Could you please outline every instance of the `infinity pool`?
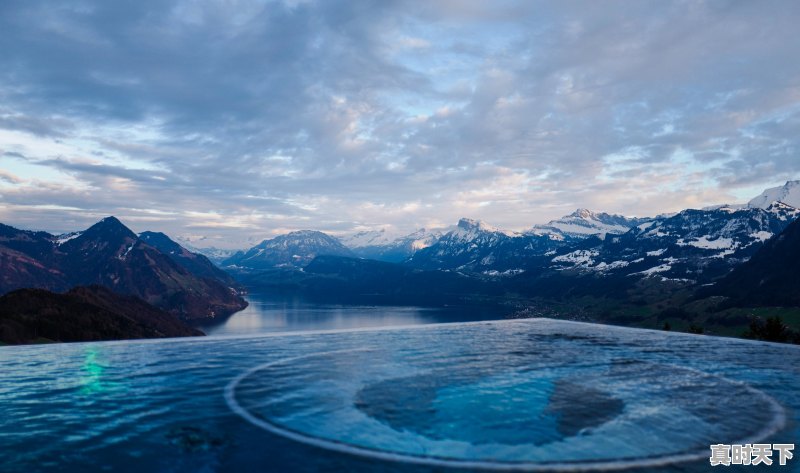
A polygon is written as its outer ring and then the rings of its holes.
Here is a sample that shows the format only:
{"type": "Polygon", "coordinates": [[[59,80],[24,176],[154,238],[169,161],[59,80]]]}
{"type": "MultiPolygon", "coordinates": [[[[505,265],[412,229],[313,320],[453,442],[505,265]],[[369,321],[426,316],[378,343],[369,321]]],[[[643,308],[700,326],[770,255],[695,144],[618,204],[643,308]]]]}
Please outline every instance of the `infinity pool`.
{"type": "MultiPolygon", "coordinates": [[[[709,444],[796,443],[800,440],[800,347],[640,330],[540,319],[351,331],[304,333],[265,336],[98,343],[0,348],[0,470],[14,472],[48,471],[215,472],[270,471],[448,471],[483,470],[558,471],[708,471],[709,444]]],[[[781,471],[800,471],[800,460],[793,460],[781,471]]]]}

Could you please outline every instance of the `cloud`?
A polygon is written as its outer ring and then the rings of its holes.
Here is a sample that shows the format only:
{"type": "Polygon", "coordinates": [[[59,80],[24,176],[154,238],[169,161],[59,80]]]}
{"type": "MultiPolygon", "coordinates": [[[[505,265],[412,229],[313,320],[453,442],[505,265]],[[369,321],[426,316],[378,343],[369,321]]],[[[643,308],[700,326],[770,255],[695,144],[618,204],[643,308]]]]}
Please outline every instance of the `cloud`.
{"type": "Polygon", "coordinates": [[[204,233],[236,243],[284,229],[311,228],[333,231],[388,225],[401,231],[453,221],[463,215],[484,219],[504,228],[521,229],[582,207],[642,216],[735,199],[746,190],[776,185],[800,174],[800,63],[794,59],[800,40],[795,31],[800,5],[790,2],[765,5],[745,2],[496,2],[376,2],[151,1],[114,3],[87,0],[59,2],[9,0],[0,7],[0,137],[3,222],[53,230],[72,230],[108,213],[175,235],[204,233]]]}
{"type": "Polygon", "coordinates": [[[7,171],[0,169],[0,181],[4,181],[11,184],[19,184],[23,182],[22,179],[7,171]]]}

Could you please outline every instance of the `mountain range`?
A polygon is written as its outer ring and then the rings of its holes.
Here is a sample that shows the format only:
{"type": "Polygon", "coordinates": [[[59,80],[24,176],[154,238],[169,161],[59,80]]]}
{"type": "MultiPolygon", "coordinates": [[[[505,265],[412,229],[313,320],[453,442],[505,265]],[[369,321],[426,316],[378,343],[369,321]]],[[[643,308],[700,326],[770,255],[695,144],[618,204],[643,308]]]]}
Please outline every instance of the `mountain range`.
{"type": "MultiPolygon", "coordinates": [[[[509,260],[543,254],[572,242],[592,237],[603,238],[607,234],[620,234],[647,219],[631,218],[579,209],[574,213],[544,225],[535,226],[523,233],[509,232],[492,227],[484,222],[463,218],[454,226],[437,229],[420,229],[410,234],[397,237],[389,236],[385,230],[365,231],[337,238],[317,231],[299,231],[269,239],[220,261],[220,266],[235,270],[258,270],[279,267],[303,267],[319,255],[356,257],[394,263],[407,263],[420,268],[454,269],[462,266],[477,270],[489,270],[510,264],[509,260]]],[[[217,254],[218,250],[212,249],[208,254],[217,254]]]]}
{"type": "Polygon", "coordinates": [[[557,220],[551,221],[544,225],[534,225],[527,233],[538,235],[549,235],[553,239],[580,239],[593,236],[603,239],[609,234],[623,234],[633,227],[651,220],[647,218],[632,218],[614,214],[592,212],[587,209],[578,209],[574,212],[557,220]]]}
{"type": "Polygon", "coordinates": [[[650,277],[669,278],[682,281],[705,283],[728,272],[732,268],[747,260],[760,248],[763,243],[779,233],[800,214],[800,210],[776,201],[766,208],[739,208],[723,207],[712,210],[686,210],[672,216],[656,218],[633,228],[623,234],[585,244],[567,253],[559,252],[550,260],[551,267],[562,271],[593,272],[601,275],[620,274],[631,277],[650,277]]]}
{"type": "MultiPolygon", "coordinates": [[[[800,306],[800,277],[796,268],[799,230],[800,181],[789,181],[783,187],[768,189],[745,205],[723,205],[648,218],[632,218],[580,209],[562,218],[518,232],[505,231],[466,217],[450,228],[420,230],[394,239],[384,231],[363,232],[340,238],[309,229],[269,238],[245,251],[239,251],[214,264],[208,257],[185,248],[163,233],[147,231],[137,235],[114,217],[107,217],[86,230],[60,235],[17,229],[0,223],[0,294],[26,288],[63,292],[77,286],[99,285],[119,295],[136,297],[180,321],[229,315],[247,306],[242,296],[246,288],[297,293],[310,298],[354,302],[429,305],[472,304],[510,304],[516,307],[542,300],[585,301],[591,306],[605,307],[605,319],[617,323],[680,324],[701,319],[721,327],[741,326],[745,320],[737,308],[781,304],[800,306]]],[[[108,303],[90,311],[98,328],[124,326],[136,333],[156,335],[165,331],[133,321],[130,311],[118,313],[114,323],[106,324],[108,303]]],[[[51,313],[65,313],[53,307],[75,307],[76,297],[109,300],[104,294],[89,297],[84,289],[61,298],[41,293],[17,295],[15,300],[42,297],[51,313]]],[[[22,318],[29,326],[4,325],[5,333],[24,339],[39,322],[27,315],[22,318]]],[[[154,311],[148,321],[162,323],[154,311]]],[[[88,337],[101,336],[90,330],[88,337]]]]}
{"type": "Polygon", "coordinates": [[[392,238],[384,230],[366,231],[338,238],[316,231],[294,232],[264,241],[223,261],[222,266],[234,271],[289,267],[302,268],[319,255],[356,257],[403,264],[414,268],[430,270],[452,270],[498,277],[533,271],[555,270],[567,273],[594,273],[601,276],[621,274],[637,278],[658,277],[684,281],[705,282],[720,276],[747,259],[770,237],[781,232],[800,212],[787,201],[800,205],[800,181],[789,181],[784,186],[767,190],[746,205],[725,205],[647,218],[633,218],[581,209],[563,217],[518,233],[500,230],[480,221],[464,218],[452,227],[430,230],[423,229],[408,235],[392,238]]]}
{"type": "Polygon", "coordinates": [[[578,302],[601,321],[655,327],[665,324],[685,331],[703,325],[709,330],[727,333],[746,327],[751,316],[740,312],[750,306],[800,305],[792,296],[800,292],[799,272],[788,261],[798,261],[788,249],[796,243],[777,244],[786,239],[793,243],[791,230],[800,215],[798,208],[783,201],[797,203],[800,181],[789,181],[785,186],[768,190],[745,205],[722,205],[647,218],[631,218],[579,209],[569,215],[519,233],[500,230],[483,222],[464,218],[452,227],[392,239],[384,232],[363,232],[340,239],[341,247],[332,236],[303,240],[303,245],[293,245],[291,238],[269,240],[282,241],[281,254],[293,256],[290,262],[271,252],[267,243],[246,252],[266,264],[252,265],[241,259],[226,268],[253,290],[288,291],[312,298],[347,302],[433,305],[494,303],[516,307],[556,300],[571,307],[578,302]],[[782,256],[762,256],[775,244],[780,249],[771,251],[782,256]],[[780,287],[781,298],[768,288],[780,287]]]}
{"type": "Polygon", "coordinates": [[[54,291],[65,291],[75,286],[100,285],[122,294],[135,296],[182,319],[198,319],[230,314],[244,308],[247,304],[241,296],[238,286],[229,275],[215,267],[204,256],[190,254],[162,234],[145,233],[141,238],[114,217],[107,217],[84,231],[55,236],[48,233],[22,230],[0,224],[0,294],[23,288],[39,288],[54,291]]]}
{"type": "Polygon", "coordinates": [[[340,237],[339,240],[358,257],[388,262],[401,262],[407,259],[420,250],[432,245],[446,233],[449,229],[434,229],[430,230],[423,228],[409,234],[394,238],[386,234],[386,230],[364,231],[352,235],[340,237]]]}

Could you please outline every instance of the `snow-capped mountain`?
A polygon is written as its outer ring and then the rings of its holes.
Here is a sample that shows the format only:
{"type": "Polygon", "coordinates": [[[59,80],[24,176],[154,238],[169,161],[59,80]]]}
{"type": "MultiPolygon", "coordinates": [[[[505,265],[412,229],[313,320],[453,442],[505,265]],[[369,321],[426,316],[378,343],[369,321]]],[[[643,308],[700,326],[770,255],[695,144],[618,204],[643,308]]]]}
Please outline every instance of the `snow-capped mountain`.
{"type": "Polygon", "coordinates": [[[784,185],[768,189],[758,196],[748,202],[747,206],[751,208],[758,208],[765,209],[775,202],[780,202],[796,208],[800,208],[800,180],[787,181],[784,185]]]}
{"type": "Polygon", "coordinates": [[[396,240],[396,244],[398,243],[408,247],[412,252],[412,253],[428,247],[437,242],[449,229],[432,229],[430,230],[423,228],[396,240]]]}
{"type": "Polygon", "coordinates": [[[407,264],[424,269],[451,269],[492,274],[504,273],[508,274],[521,271],[526,267],[530,259],[543,255],[565,244],[561,239],[553,239],[548,235],[520,234],[501,230],[479,221],[462,218],[455,227],[443,235],[433,244],[418,251],[407,260],[407,264]]]}
{"type": "Polygon", "coordinates": [[[527,233],[538,235],[549,235],[554,239],[579,239],[591,236],[596,236],[602,239],[608,234],[623,234],[630,229],[652,219],[646,218],[631,218],[620,215],[594,212],[581,208],[570,214],[542,225],[534,225],[527,233]]]}
{"type": "Polygon", "coordinates": [[[229,258],[242,249],[251,246],[257,241],[252,241],[248,243],[243,241],[238,249],[230,249],[220,248],[213,246],[207,246],[211,239],[204,237],[197,237],[193,238],[182,236],[178,236],[173,239],[183,247],[193,253],[201,254],[206,257],[216,265],[220,265],[224,260],[229,258]]]}
{"type": "Polygon", "coordinates": [[[353,234],[341,236],[338,237],[339,241],[345,246],[352,249],[375,246],[384,246],[393,243],[397,238],[392,236],[384,229],[376,230],[361,231],[353,234]]]}
{"type": "Polygon", "coordinates": [[[765,209],[757,208],[742,208],[726,206],[711,210],[685,210],[673,216],[657,218],[639,225],[622,235],[610,236],[597,245],[561,252],[551,260],[553,269],[604,274],[623,274],[628,276],[645,277],[657,276],[662,278],[692,281],[707,281],[726,273],[733,267],[749,259],[768,239],[782,231],[790,223],[800,215],[800,210],[782,203],[774,203],[765,209]]]}
{"type": "Polygon", "coordinates": [[[264,269],[287,266],[294,267],[303,267],[319,255],[348,256],[354,256],[354,254],[334,237],[318,231],[304,230],[293,232],[270,239],[265,240],[245,252],[240,251],[221,263],[225,266],[231,266],[252,269],[264,269]]]}
{"type": "Polygon", "coordinates": [[[191,252],[205,256],[212,262],[217,265],[221,265],[223,261],[229,258],[241,250],[229,249],[224,249],[213,247],[197,247],[181,241],[181,245],[191,252]]]}
{"type": "Polygon", "coordinates": [[[352,250],[359,257],[389,262],[400,262],[405,260],[421,249],[429,247],[441,238],[448,229],[428,229],[422,228],[410,234],[395,238],[390,237],[384,230],[360,232],[356,234],[340,238],[343,244],[352,250]]]}
{"type": "Polygon", "coordinates": [[[749,259],[763,244],[800,216],[800,210],[781,201],[790,200],[800,186],[790,182],[779,191],[773,189],[765,192],[771,203],[763,208],[756,206],[726,205],[700,210],[687,210],[674,214],[666,214],[651,218],[631,218],[579,209],[574,213],[544,225],[538,225],[523,234],[503,232],[482,223],[463,218],[456,228],[445,234],[434,244],[418,252],[407,260],[407,264],[424,269],[447,269],[489,274],[555,270],[559,272],[592,273],[601,276],[613,274],[640,277],[656,276],[689,281],[708,281],[726,273],[733,267],[749,259]]]}
{"type": "Polygon", "coordinates": [[[448,234],[452,238],[462,241],[468,241],[473,242],[477,240],[482,241],[489,237],[503,235],[511,237],[517,235],[515,232],[505,231],[481,221],[468,218],[461,218],[455,228],[450,229],[448,234]]]}

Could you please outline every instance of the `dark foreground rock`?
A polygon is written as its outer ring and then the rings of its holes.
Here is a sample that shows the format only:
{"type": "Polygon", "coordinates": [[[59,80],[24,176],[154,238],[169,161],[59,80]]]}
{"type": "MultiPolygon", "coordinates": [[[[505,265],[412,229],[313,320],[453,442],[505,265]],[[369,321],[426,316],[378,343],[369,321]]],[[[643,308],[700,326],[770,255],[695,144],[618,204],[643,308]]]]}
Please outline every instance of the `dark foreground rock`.
{"type": "Polygon", "coordinates": [[[21,289],[0,297],[0,344],[17,344],[90,341],[195,336],[202,336],[202,332],[187,325],[170,314],[147,303],[136,297],[119,295],[101,286],[94,285],[86,287],[77,287],[63,294],[40,289],[21,289]]]}

